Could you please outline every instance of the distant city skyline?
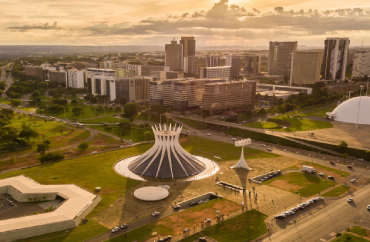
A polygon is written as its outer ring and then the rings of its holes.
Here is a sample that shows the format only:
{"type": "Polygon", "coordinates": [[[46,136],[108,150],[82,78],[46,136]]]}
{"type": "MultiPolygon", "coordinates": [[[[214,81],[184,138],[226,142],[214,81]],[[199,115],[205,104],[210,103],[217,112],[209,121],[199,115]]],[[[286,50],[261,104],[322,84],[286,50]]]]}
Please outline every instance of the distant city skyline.
{"type": "Polygon", "coordinates": [[[174,36],[178,39],[182,36],[194,36],[199,46],[267,46],[270,41],[298,41],[299,45],[318,46],[323,46],[326,37],[347,37],[351,39],[351,46],[369,45],[370,41],[370,32],[368,25],[370,18],[370,2],[363,0],[344,1],[340,0],[334,2],[321,0],[285,1],[228,0],[204,1],[186,0],[173,0],[170,4],[163,0],[150,0],[136,2],[115,0],[103,1],[83,0],[78,2],[67,0],[60,2],[41,0],[0,0],[0,4],[4,7],[0,15],[0,45],[150,45],[163,45],[169,42],[174,36]]]}

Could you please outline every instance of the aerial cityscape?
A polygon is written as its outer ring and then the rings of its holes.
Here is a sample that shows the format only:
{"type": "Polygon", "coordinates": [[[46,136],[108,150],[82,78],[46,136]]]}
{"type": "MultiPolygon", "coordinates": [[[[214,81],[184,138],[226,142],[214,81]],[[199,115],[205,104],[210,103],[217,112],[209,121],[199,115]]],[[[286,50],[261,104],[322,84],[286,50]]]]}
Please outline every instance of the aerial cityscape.
{"type": "Polygon", "coordinates": [[[150,0],[137,2],[121,1],[86,1],[0,0],[0,216],[0,242],[160,242],[165,241],[198,242],[370,242],[370,57],[370,2],[362,0],[326,2],[321,0],[301,1],[244,1],[238,0],[174,1],[150,0]]]}

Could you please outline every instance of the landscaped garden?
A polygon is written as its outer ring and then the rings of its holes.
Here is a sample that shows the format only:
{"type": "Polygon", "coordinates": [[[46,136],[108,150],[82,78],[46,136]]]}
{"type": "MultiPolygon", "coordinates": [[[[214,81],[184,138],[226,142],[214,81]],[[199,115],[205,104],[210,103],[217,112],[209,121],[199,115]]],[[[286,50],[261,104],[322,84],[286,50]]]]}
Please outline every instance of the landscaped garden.
{"type": "Polygon", "coordinates": [[[277,129],[282,127],[278,124],[273,122],[269,122],[263,121],[261,122],[254,122],[246,124],[243,124],[243,126],[245,126],[253,128],[270,129],[277,129]]]}

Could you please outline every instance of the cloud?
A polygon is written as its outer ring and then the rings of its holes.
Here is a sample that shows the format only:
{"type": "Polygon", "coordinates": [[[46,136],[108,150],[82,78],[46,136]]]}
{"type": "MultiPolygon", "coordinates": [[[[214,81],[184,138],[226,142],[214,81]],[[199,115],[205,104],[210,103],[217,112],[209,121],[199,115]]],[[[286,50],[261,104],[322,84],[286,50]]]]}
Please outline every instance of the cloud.
{"type": "Polygon", "coordinates": [[[60,30],[63,28],[57,25],[57,21],[56,21],[51,25],[50,26],[48,22],[44,24],[39,23],[37,24],[30,25],[16,26],[11,26],[6,28],[7,30],[18,31],[23,32],[31,30],[60,30]]]}

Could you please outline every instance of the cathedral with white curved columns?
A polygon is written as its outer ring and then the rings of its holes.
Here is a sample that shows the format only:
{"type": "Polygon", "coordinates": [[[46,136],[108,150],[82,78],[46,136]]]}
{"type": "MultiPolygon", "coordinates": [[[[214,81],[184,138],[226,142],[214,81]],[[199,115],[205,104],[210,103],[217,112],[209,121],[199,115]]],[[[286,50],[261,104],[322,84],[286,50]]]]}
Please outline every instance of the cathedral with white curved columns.
{"type": "Polygon", "coordinates": [[[157,178],[183,178],[198,175],[206,169],[206,165],[194,156],[189,153],[180,146],[179,141],[179,137],[183,126],[175,126],[171,127],[171,125],[167,126],[165,125],[153,125],[152,128],[155,139],[155,143],[149,150],[133,161],[128,165],[128,169],[132,172],[140,176],[143,176],[157,178]]]}

